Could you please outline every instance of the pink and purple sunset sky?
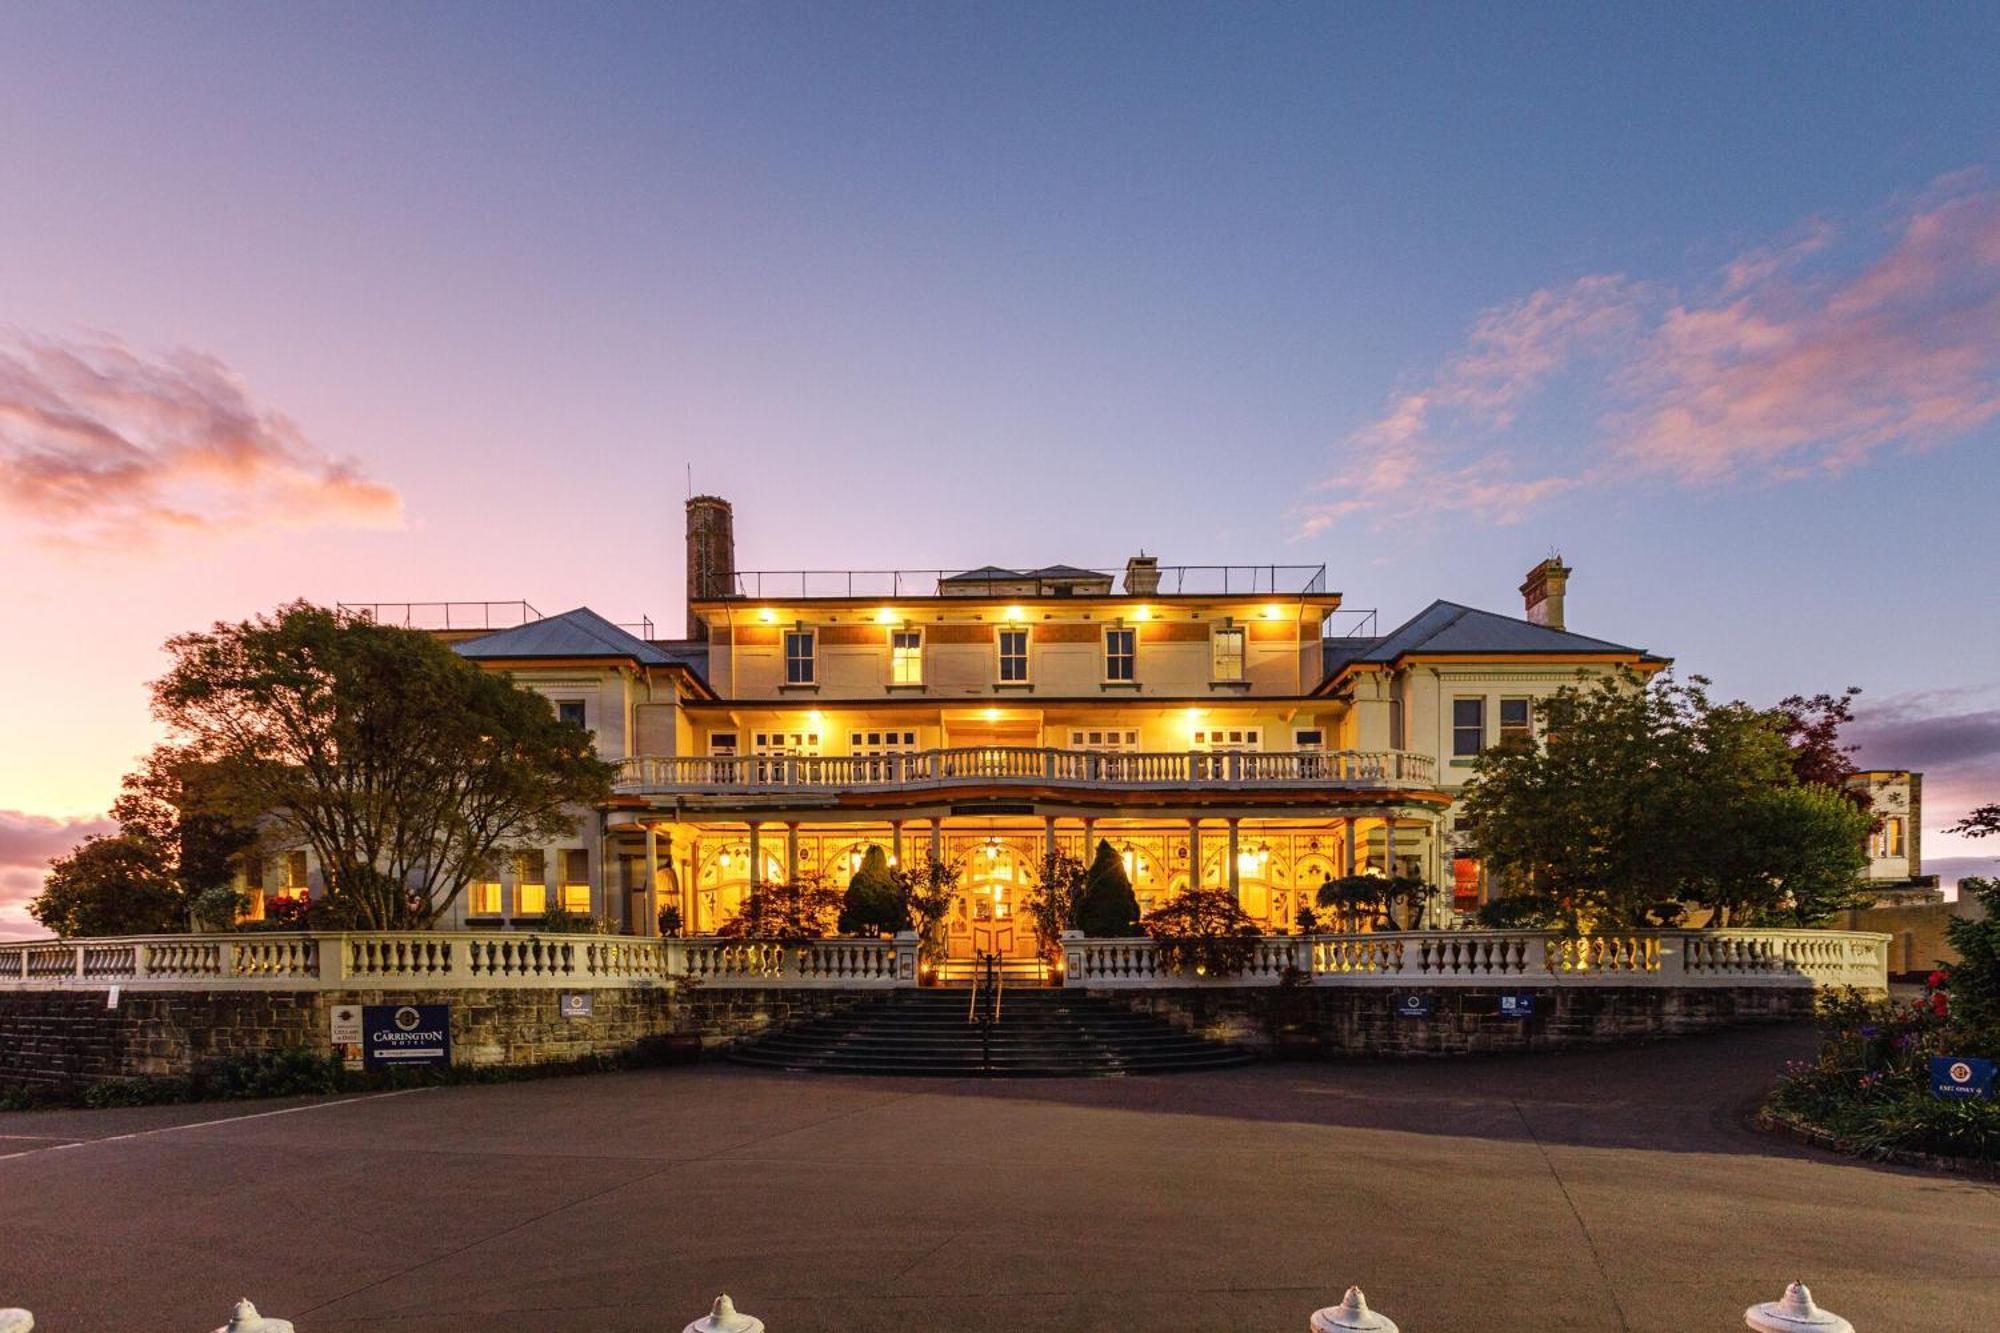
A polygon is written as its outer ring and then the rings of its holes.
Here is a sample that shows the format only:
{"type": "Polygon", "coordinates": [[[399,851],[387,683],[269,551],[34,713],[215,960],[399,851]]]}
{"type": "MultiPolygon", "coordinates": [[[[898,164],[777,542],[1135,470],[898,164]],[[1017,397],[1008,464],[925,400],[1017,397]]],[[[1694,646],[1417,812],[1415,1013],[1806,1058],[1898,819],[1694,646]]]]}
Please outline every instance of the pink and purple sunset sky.
{"type": "Polygon", "coordinates": [[[1143,546],[1169,562],[1327,562],[1332,586],[1393,625],[1437,596],[1513,612],[1521,573],[1554,547],[1572,563],[1571,627],[1665,653],[1750,701],[1862,685],[1862,761],[1928,772],[1927,860],[1951,882],[2000,854],[1939,832],[1974,802],[2000,799],[2000,618],[1993,609],[2000,444],[2000,101],[1991,94],[2000,12],[1989,6],[1276,8],[1046,5],[203,7],[87,5],[15,9],[0,49],[0,934],[21,933],[46,859],[98,828],[121,775],[155,738],[145,696],[167,635],[291,600],[513,599],[679,625],[685,477],[736,502],[740,562],[753,568],[1118,562],[1143,546]]]}

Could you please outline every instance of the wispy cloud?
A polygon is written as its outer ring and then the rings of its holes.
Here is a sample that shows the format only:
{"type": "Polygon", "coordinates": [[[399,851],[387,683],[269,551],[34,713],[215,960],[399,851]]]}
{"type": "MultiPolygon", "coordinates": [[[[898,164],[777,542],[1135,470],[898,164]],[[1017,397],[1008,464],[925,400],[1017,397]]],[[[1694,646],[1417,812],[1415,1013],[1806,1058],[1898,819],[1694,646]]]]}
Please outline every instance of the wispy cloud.
{"type": "Polygon", "coordinates": [[[1935,182],[1922,198],[1897,210],[1887,228],[1842,247],[1836,227],[1816,218],[1783,243],[1744,251],[1699,278],[1689,293],[1611,273],[1587,276],[1480,314],[1459,350],[1340,445],[1335,466],[1300,517],[1302,536],[1355,517],[1380,522],[1427,510],[1460,510],[1507,522],[1543,500],[1578,489],[1652,478],[1690,485],[1780,481],[1857,467],[1885,448],[1930,448],[2000,420],[2000,194],[1971,172],[1935,182]]]}
{"type": "Polygon", "coordinates": [[[327,526],[393,526],[401,522],[401,500],[392,488],[367,478],[353,460],[330,456],[283,414],[256,405],[242,379],[211,354],[182,350],[149,360],[113,338],[59,339],[17,334],[0,338],[0,507],[55,543],[144,549],[168,534],[327,526]]]}
{"type": "Polygon", "coordinates": [[[18,811],[0,810],[0,937],[46,934],[26,913],[25,905],[40,892],[48,861],[70,850],[87,836],[112,833],[117,825],[103,817],[67,818],[34,815],[18,811]]]}

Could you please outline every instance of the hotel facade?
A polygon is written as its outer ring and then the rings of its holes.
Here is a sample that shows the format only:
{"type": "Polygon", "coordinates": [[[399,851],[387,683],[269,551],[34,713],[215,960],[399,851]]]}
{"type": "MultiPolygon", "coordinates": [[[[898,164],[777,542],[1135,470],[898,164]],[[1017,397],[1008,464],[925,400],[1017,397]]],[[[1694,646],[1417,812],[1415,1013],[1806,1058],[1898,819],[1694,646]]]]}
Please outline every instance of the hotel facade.
{"type": "MultiPolygon", "coordinates": [[[[1120,851],[1144,911],[1195,885],[1229,891],[1269,933],[1289,933],[1323,881],[1353,873],[1413,876],[1434,887],[1425,922],[1439,926],[1475,909],[1491,890],[1456,825],[1458,798],[1483,748],[1534,729],[1534,701],[1589,674],[1658,669],[1664,658],[1568,630],[1563,619],[1567,568],[1551,557],[1528,573],[1518,618],[1439,601],[1389,633],[1339,633],[1355,620],[1318,566],[1172,567],[1143,554],[1110,572],[1057,565],[1033,570],[766,572],[737,569],[730,504],[708,495],[688,500],[686,637],[666,640],[581,608],[496,629],[437,628],[462,655],[548,697],[558,713],[587,726],[618,776],[610,803],[579,815],[569,844],[514,853],[467,889],[441,924],[465,929],[533,928],[556,903],[631,935],[655,935],[670,905],[687,935],[713,934],[739,907],[752,884],[819,876],[841,887],[873,846],[895,863],[934,855],[963,869],[948,931],[952,956],[1032,957],[1037,943],[1022,907],[1043,855],[1057,849],[1088,861],[1100,840],[1120,851]]],[[[295,852],[271,893],[311,888],[318,874],[295,852]]],[[[417,606],[348,607],[387,620],[419,616],[417,606]]]]}

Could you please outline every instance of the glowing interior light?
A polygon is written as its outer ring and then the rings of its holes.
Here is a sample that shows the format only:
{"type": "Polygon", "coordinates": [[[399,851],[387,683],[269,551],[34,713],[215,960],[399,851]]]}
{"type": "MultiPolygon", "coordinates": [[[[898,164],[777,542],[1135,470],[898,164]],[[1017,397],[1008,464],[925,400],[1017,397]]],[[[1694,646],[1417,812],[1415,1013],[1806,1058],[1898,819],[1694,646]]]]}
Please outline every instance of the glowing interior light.
{"type": "Polygon", "coordinates": [[[881,624],[893,624],[899,619],[893,608],[883,607],[876,614],[876,621],[881,624]]]}
{"type": "Polygon", "coordinates": [[[765,623],[773,623],[776,617],[774,611],[769,608],[761,608],[758,613],[759,620],[765,623]]]}
{"type": "Polygon", "coordinates": [[[1151,617],[1151,608],[1144,606],[1140,606],[1133,612],[1133,619],[1140,621],[1148,621],[1151,617]]]}
{"type": "Polygon", "coordinates": [[[1004,612],[1004,618],[1011,622],[1018,622],[1024,620],[1024,612],[1021,606],[1008,606],[1004,612]]]}
{"type": "Polygon", "coordinates": [[[988,707],[983,712],[984,720],[988,722],[997,722],[1000,718],[1001,714],[999,708],[988,707]]]}
{"type": "Polygon", "coordinates": [[[1275,605],[1266,605],[1262,610],[1262,618],[1269,620],[1274,620],[1280,617],[1280,609],[1275,605]]]}

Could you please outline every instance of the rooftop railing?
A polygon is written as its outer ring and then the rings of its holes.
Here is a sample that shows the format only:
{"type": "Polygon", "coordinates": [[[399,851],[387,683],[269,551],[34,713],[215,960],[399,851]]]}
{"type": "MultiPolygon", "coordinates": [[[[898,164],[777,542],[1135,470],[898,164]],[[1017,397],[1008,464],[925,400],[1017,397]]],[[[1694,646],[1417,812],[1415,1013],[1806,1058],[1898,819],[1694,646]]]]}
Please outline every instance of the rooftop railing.
{"type": "Polygon", "coordinates": [[[775,599],[893,598],[930,596],[1082,595],[1159,596],[1205,595],[1226,596],[1294,596],[1326,593],[1326,565],[1266,565],[1164,565],[1148,572],[1148,582],[1155,573],[1159,582],[1148,592],[1125,588],[1126,568],[1065,567],[1011,571],[932,569],[742,571],[720,578],[709,594],[716,598],[775,599]],[[1109,581],[1101,591],[1080,589],[1077,585],[1109,581]]]}
{"type": "Polygon", "coordinates": [[[340,602],[335,605],[339,616],[368,620],[378,624],[429,630],[449,630],[462,629],[495,630],[515,628],[544,618],[541,612],[524,600],[507,601],[340,602]]]}

